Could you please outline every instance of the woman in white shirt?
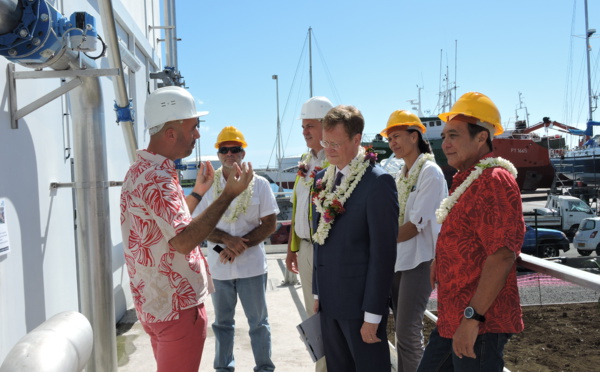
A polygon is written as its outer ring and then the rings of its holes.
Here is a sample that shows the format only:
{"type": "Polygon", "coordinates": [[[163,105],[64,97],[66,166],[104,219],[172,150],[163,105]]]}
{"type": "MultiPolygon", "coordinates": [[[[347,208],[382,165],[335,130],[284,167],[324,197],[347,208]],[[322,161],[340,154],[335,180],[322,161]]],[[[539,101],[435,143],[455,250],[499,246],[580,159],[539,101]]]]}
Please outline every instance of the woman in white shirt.
{"type": "Polygon", "coordinates": [[[436,222],[435,212],[447,194],[447,185],[440,167],[436,164],[429,144],[423,138],[426,128],[415,114],[405,110],[399,110],[392,113],[385,129],[380,133],[388,139],[390,148],[397,158],[402,158],[405,163],[396,178],[400,210],[399,219],[399,228],[394,279],[392,289],[392,302],[394,311],[398,362],[397,371],[410,372],[416,371],[424,351],[423,336],[423,316],[432,290],[429,280],[430,266],[435,254],[435,245],[441,225],[436,222]]]}

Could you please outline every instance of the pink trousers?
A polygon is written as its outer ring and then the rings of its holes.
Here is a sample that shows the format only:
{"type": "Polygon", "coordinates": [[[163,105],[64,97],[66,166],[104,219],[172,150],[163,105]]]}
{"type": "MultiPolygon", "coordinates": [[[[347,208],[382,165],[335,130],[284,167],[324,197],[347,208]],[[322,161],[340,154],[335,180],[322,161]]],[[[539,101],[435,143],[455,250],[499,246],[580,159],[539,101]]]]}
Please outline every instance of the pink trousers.
{"type": "Polygon", "coordinates": [[[179,319],[173,321],[153,323],[142,323],[143,328],[150,337],[154,355],[157,363],[157,372],[168,372],[172,371],[185,372],[198,372],[200,364],[205,341],[207,334],[207,317],[205,307],[202,305],[181,311],[179,319]]]}

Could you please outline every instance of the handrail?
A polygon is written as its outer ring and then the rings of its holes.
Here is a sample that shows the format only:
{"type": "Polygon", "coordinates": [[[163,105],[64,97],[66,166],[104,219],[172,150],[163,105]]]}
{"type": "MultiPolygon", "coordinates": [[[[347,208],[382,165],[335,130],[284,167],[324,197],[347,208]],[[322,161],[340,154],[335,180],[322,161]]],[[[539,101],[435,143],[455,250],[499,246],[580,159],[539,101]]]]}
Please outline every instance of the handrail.
{"type": "Polygon", "coordinates": [[[567,266],[543,259],[538,258],[527,254],[522,253],[517,260],[518,266],[555,277],[559,279],[573,283],[596,291],[600,291],[600,276],[567,266]]]}
{"type": "MultiPolygon", "coordinates": [[[[517,260],[517,264],[521,267],[541,273],[549,275],[562,280],[588,288],[596,291],[600,291],[600,276],[561,264],[521,253],[517,260]]],[[[426,309],[425,314],[428,318],[437,323],[437,317],[430,311],[426,309]]],[[[510,372],[508,369],[504,368],[503,372],[510,372]]]]}

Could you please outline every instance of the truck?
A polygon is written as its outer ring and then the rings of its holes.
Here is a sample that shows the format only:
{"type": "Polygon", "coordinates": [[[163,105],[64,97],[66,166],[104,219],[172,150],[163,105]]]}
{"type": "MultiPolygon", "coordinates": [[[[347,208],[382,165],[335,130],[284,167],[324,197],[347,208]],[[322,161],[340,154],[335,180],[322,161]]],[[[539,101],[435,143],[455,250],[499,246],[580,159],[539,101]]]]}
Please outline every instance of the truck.
{"type": "Polygon", "coordinates": [[[550,194],[547,199],[545,208],[536,208],[531,212],[524,212],[524,217],[525,223],[533,227],[544,227],[559,230],[565,232],[569,237],[573,237],[577,230],[581,221],[586,218],[595,216],[594,212],[585,202],[578,198],[567,195],[558,195],[550,194]]]}
{"type": "Polygon", "coordinates": [[[526,225],[526,230],[523,243],[521,250],[522,253],[533,255],[542,258],[558,257],[561,251],[566,253],[570,248],[569,241],[565,234],[561,231],[552,229],[540,228],[535,229],[528,225],[526,225]]]}

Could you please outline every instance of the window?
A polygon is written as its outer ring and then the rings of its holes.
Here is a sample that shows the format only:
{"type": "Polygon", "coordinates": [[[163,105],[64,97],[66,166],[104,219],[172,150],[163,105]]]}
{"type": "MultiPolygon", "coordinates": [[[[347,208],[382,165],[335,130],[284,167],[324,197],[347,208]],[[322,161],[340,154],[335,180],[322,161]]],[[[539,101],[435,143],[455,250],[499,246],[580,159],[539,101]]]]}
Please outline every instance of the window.
{"type": "Polygon", "coordinates": [[[584,220],[584,223],[581,224],[580,229],[581,231],[594,230],[596,225],[596,224],[595,220],[584,220]]]}
{"type": "Polygon", "coordinates": [[[569,211],[578,212],[582,212],[592,214],[592,212],[588,205],[583,202],[583,201],[578,200],[576,201],[569,201],[568,204],[568,209],[569,211]]]}

